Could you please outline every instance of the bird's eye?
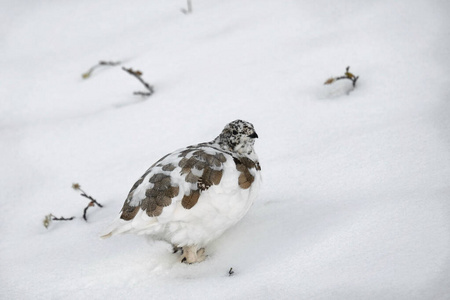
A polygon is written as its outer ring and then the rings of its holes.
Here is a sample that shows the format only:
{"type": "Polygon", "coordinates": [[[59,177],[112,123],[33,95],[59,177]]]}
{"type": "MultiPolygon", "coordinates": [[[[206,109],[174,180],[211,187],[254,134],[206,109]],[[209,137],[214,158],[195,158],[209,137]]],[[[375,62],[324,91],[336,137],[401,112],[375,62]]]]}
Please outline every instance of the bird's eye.
{"type": "Polygon", "coordinates": [[[235,130],[234,129],[232,133],[234,134],[232,135],[237,135],[239,133],[235,130]]]}

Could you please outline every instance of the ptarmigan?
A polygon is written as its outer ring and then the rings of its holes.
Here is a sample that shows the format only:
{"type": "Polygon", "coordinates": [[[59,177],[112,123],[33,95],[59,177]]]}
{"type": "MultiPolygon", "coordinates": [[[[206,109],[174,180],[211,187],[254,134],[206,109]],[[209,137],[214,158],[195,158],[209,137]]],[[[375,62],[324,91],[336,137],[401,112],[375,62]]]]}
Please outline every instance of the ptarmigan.
{"type": "Polygon", "coordinates": [[[164,240],[172,244],[175,250],[182,248],[182,262],[191,263],[200,262],[205,259],[205,246],[237,222],[246,214],[256,197],[259,189],[261,178],[261,168],[253,146],[257,135],[252,124],[240,119],[227,124],[219,136],[212,141],[191,146],[175,151],[165,156],[152,165],[132,187],[124,203],[120,216],[111,226],[105,237],[125,232],[150,235],[153,239],[164,240]]]}

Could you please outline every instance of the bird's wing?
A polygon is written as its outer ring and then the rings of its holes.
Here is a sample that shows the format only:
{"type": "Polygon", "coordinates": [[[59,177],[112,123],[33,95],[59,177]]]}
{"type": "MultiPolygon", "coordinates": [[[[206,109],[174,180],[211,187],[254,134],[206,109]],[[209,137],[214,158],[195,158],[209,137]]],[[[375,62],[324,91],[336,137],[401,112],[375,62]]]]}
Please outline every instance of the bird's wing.
{"type": "Polygon", "coordinates": [[[227,160],[228,154],[211,147],[198,147],[192,146],[175,152],[164,157],[147,170],[147,171],[134,185],[130,191],[122,209],[121,219],[126,220],[132,220],[140,210],[144,210],[149,217],[158,217],[163,211],[164,207],[171,205],[174,199],[176,200],[180,199],[182,206],[186,209],[190,209],[197,203],[201,192],[206,190],[212,185],[217,185],[220,183],[223,173],[224,164],[227,160]]]}
{"type": "Polygon", "coordinates": [[[188,210],[195,206],[202,193],[214,185],[220,185],[225,167],[233,167],[236,178],[235,190],[248,189],[255,179],[254,174],[260,170],[259,163],[246,157],[237,157],[232,154],[204,144],[181,149],[165,156],[151,166],[133,186],[130,191],[121,211],[120,218],[111,224],[110,231],[103,237],[108,237],[113,234],[129,231],[135,231],[170,220],[177,203],[181,202],[182,208],[188,210]],[[158,220],[162,218],[166,221],[158,220]]]}

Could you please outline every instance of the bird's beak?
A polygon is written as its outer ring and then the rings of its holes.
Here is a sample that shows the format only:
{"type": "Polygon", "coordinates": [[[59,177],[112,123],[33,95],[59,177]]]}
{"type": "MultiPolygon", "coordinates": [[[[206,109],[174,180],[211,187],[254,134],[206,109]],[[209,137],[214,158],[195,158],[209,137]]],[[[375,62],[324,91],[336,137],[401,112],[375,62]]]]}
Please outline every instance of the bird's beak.
{"type": "Polygon", "coordinates": [[[258,138],[258,136],[256,132],[253,133],[247,137],[254,138],[258,138]]]}

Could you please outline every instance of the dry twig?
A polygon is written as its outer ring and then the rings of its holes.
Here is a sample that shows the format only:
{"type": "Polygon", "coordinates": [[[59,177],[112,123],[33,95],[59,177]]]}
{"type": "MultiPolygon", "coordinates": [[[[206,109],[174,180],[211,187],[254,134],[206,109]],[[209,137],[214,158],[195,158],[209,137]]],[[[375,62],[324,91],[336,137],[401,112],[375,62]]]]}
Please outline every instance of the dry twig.
{"type": "Polygon", "coordinates": [[[149,92],[145,92],[139,91],[133,93],[136,95],[147,96],[151,96],[154,92],[154,88],[142,79],[142,72],[137,70],[135,71],[130,68],[128,69],[124,67],[122,67],[122,69],[131,75],[137,78],[145,87],[148,91],[149,92]]]}
{"type": "Polygon", "coordinates": [[[102,66],[115,66],[121,64],[121,62],[119,61],[115,62],[109,61],[100,61],[98,64],[90,68],[87,72],[82,74],[82,78],[85,79],[89,78],[94,70],[102,66]]]}
{"type": "Polygon", "coordinates": [[[44,227],[48,229],[48,228],[52,221],[69,221],[74,219],[76,217],[72,217],[68,218],[62,217],[58,218],[53,215],[54,214],[50,214],[44,217],[43,223],[44,227]]]}
{"type": "Polygon", "coordinates": [[[85,191],[82,190],[80,185],[77,183],[72,184],[72,186],[73,189],[81,192],[81,194],[80,195],[90,200],[91,200],[84,210],[83,217],[84,220],[87,221],[87,216],[86,218],[87,211],[89,207],[93,207],[96,205],[100,207],[103,207],[103,205],[98,202],[93,198],[91,196],[87,195],[85,191]]]}
{"type": "Polygon", "coordinates": [[[331,84],[336,81],[339,80],[344,79],[348,79],[352,81],[353,87],[355,87],[356,83],[357,79],[358,81],[359,76],[355,76],[355,75],[349,72],[349,68],[351,67],[348,66],[344,75],[345,76],[336,77],[332,77],[327,80],[326,80],[324,84],[331,84]]]}

